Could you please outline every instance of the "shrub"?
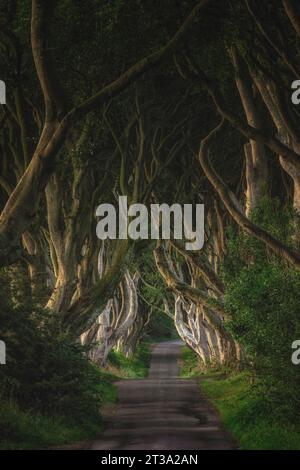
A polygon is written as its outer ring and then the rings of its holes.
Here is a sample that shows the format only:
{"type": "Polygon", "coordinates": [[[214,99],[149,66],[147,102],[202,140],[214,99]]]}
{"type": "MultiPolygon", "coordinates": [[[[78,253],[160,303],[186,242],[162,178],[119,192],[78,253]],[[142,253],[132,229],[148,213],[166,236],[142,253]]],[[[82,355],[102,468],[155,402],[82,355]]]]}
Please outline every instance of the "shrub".
{"type": "Polygon", "coordinates": [[[3,400],[13,400],[23,409],[28,410],[32,409],[41,413],[67,417],[69,421],[84,422],[91,419],[96,421],[100,419],[100,389],[101,375],[97,368],[89,362],[83,353],[83,349],[79,344],[75,344],[68,336],[60,331],[58,318],[41,309],[33,311],[28,300],[24,298],[22,303],[16,302],[15,297],[8,295],[6,277],[2,272],[0,290],[0,338],[5,341],[7,353],[6,364],[0,368],[0,393],[3,400]]]}
{"type": "MultiPolygon", "coordinates": [[[[256,240],[243,234],[235,234],[231,232],[229,236],[229,251],[223,267],[223,276],[226,288],[225,301],[225,306],[230,318],[228,325],[231,330],[243,347],[247,358],[255,374],[259,378],[260,390],[271,406],[275,405],[291,418],[295,418],[300,413],[300,399],[298,393],[300,382],[300,370],[291,361],[292,350],[291,346],[293,341],[300,338],[300,317],[299,313],[300,299],[300,274],[270,254],[262,244],[256,240]]],[[[292,238],[297,222],[291,211],[281,212],[277,203],[268,205],[265,200],[263,204],[253,216],[256,221],[287,243],[291,245],[297,242],[292,238]]]]}

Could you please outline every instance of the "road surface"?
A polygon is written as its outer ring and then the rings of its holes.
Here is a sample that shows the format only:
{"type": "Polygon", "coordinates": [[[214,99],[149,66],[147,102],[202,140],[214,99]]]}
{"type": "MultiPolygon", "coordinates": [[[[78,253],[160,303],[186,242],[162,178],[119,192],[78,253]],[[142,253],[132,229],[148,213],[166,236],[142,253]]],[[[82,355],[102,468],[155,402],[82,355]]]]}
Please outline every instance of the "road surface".
{"type": "Polygon", "coordinates": [[[93,442],[90,449],[100,450],[181,450],[222,449],[234,449],[235,445],[231,437],[224,430],[217,414],[201,392],[197,380],[178,378],[178,363],[182,343],[178,341],[159,343],[153,347],[149,374],[148,378],[136,380],[125,380],[117,382],[119,402],[115,414],[109,419],[106,429],[99,439],[93,442]]]}

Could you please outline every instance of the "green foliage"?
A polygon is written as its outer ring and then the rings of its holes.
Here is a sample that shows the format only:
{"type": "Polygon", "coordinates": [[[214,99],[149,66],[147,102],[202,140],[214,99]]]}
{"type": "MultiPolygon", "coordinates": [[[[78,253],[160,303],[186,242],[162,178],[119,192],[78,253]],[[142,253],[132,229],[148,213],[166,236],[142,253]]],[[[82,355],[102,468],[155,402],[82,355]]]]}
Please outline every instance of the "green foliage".
{"type": "MultiPolygon", "coordinates": [[[[237,441],[237,446],[243,449],[272,450],[300,450],[300,428],[299,423],[292,423],[289,414],[283,414],[281,408],[273,405],[270,413],[270,403],[262,392],[263,388],[259,380],[254,382],[252,372],[247,371],[227,376],[222,371],[210,371],[201,377],[201,388],[219,411],[224,425],[237,441]]],[[[183,347],[181,371],[181,377],[190,378],[199,376],[201,372],[199,368],[196,354],[187,347],[183,347]]]]}
{"type": "Polygon", "coordinates": [[[70,420],[83,421],[88,417],[99,418],[100,395],[97,386],[101,378],[99,371],[82,355],[82,348],[74,344],[64,335],[58,332],[53,320],[48,318],[43,312],[39,312],[39,318],[25,310],[14,309],[13,311],[1,310],[1,338],[6,342],[7,352],[7,365],[0,368],[0,388],[2,396],[11,398],[28,409],[33,408],[41,412],[67,416],[70,420]]]}
{"type": "Polygon", "coordinates": [[[187,346],[183,346],[182,349],[182,357],[180,371],[180,377],[185,378],[192,378],[198,376],[201,371],[200,362],[198,356],[187,346]]]}
{"type": "Polygon", "coordinates": [[[155,242],[151,242],[142,250],[138,251],[138,257],[136,261],[141,274],[142,280],[141,286],[140,290],[142,295],[147,301],[151,305],[159,306],[163,304],[163,299],[165,295],[165,285],[161,282],[161,278],[156,268],[155,263],[152,252],[155,247],[155,242]]]}
{"type": "MultiPolygon", "coordinates": [[[[299,315],[300,295],[300,274],[270,254],[260,242],[242,234],[235,235],[231,233],[229,237],[229,252],[223,268],[223,275],[226,288],[225,292],[225,306],[230,318],[228,326],[243,347],[245,352],[247,361],[258,378],[260,391],[270,409],[276,406],[277,410],[293,419],[299,416],[300,408],[300,401],[298,392],[300,384],[299,368],[291,363],[292,347],[292,342],[300,337],[300,319],[299,315]]],[[[281,211],[277,202],[271,203],[264,201],[262,205],[253,215],[253,219],[287,244],[297,243],[292,237],[298,222],[291,211],[281,211]]]]}
{"type": "Polygon", "coordinates": [[[150,320],[145,329],[144,336],[143,334],[145,340],[153,342],[159,342],[164,340],[173,339],[178,339],[177,333],[174,327],[174,323],[172,319],[162,312],[158,311],[154,311],[151,316],[150,320]]]}
{"type": "Polygon", "coordinates": [[[101,380],[98,384],[98,388],[101,398],[102,403],[103,405],[108,404],[112,404],[116,402],[117,400],[117,389],[113,382],[115,382],[117,378],[115,375],[111,374],[108,372],[102,370],[101,373],[101,380]]]}
{"type": "Polygon", "coordinates": [[[46,448],[50,446],[58,446],[84,440],[94,436],[98,433],[101,428],[98,423],[95,423],[87,419],[84,426],[81,424],[71,423],[64,418],[55,416],[51,417],[37,413],[33,410],[25,411],[12,401],[1,401],[0,425],[1,431],[1,438],[0,449],[8,450],[11,449],[29,449],[46,448]]]}
{"type": "MultiPolygon", "coordinates": [[[[142,304],[141,308],[148,311],[151,311],[150,319],[144,331],[144,339],[154,341],[177,338],[177,334],[175,329],[173,320],[164,313],[164,299],[168,298],[169,294],[164,283],[162,281],[161,277],[156,268],[152,252],[155,246],[155,242],[151,242],[137,252],[137,248],[135,261],[141,276],[139,291],[141,304],[142,304]]],[[[171,296],[170,295],[170,305],[174,304],[171,296]]]]}
{"type": "Polygon", "coordinates": [[[249,374],[244,372],[225,379],[221,377],[210,378],[202,382],[202,387],[204,391],[217,407],[221,415],[223,421],[227,428],[237,440],[239,445],[242,449],[273,450],[300,450],[300,429],[299,424],[291,424],[287,416],[282,416],[277,410],[274,406],[271,414],[269,407],[266,403],[263,396],[257,393],[256,387],[253,387],[249,374]]]}
{"type": "Polygon", "coordinates": [[[150,350],[149,345],[142,343],[137,348],[134,355],[130,358],[126,358],[122,353],[115,350],[111,351],[108,358],[110,366],[117,370],[117,375],[123,378],[142,378],[147,376],[148,372],[150,357],[150,350]]]}
{"type": "Polygon", "coordinates": [[[21,267],[3,269],[0,274],[0,339],[5,341],[7,353],[6,362],[0,369],[0,421],[2,448],[33,448],[64,444],[92,437],[102,429],[102,421],[100,410],[102,404],[116,402],[116,388],[111,382],[116,378],[101,371],[88,360],[82,347],[71,340],[67,334],[61,332],[58,318],[41,309],[33,308],[25,273],[21,267]]]}
{"type": "MultiPolygon", "coordinates": [[[[242,271],[255,263],[257,264],[274,262],[279,263],[274,255],[268,251],[260,241],[243,233],[236,233],[232,227],[228,227],[227,236],[228,255],[225,259],[223,266],[223,276],[226,284],[230,284],[242,271]]],[[[271,201],[266,196],[261,202],[259,207],[251,214],[251,219],[258,225],[289,246],[296,248],[299,243],[294,235],[297,231],[299,225],[299,221],[298,217],[291,208],[282,209],[279,200],[275,199],[271,201]]]]}

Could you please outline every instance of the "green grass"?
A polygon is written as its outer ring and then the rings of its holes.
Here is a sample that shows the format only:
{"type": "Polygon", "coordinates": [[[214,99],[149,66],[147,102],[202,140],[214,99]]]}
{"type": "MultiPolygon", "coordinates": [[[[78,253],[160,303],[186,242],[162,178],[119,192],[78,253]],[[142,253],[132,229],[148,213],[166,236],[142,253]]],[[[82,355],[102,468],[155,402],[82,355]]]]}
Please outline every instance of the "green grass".
{"type": "Polygon", "coordinates": [[[107,372],[103,371],[101,371],[102,380],[99,384],[99,389],[102,399],[102,405],[107,404],[115,403],[117,400],[117,391],[116,386],[112,383],[118,378],[113,375],[107,372]]]}
{"type": "MultiPolygon", "coordinates": [[[[37,449],[61,446],[87,440],[96,436],[103,430],[103,426],[101,415],[93,417],[86,417],[80,422],[70,422],[70,420],[62,416],[54,416],[50,417],[39,413],[33,410],[23,410],[13,401],[1,400],[0,411],[0,424],[1,434],[0,449],[37,449]]],[[[116,388],[113,382],[117,378],[112,375],[105,372],[101,372],[101,379],[99,383],[99,390],[101,394],[102,401],[102,405],[114,403],[117,401],[117,393],[116,388]]]]}
{"type": "MultiPolygon", "coordinates": [[[[16,403],[3,400],[1,400],[0,411],[0,422],[1,436],[0,449],[35,449],[42,448],[57,447],[90,439],[98,435],[103,429],[101,418],[87,418],[81,423],[71,423],[66,418],[54,416],[50,417],[37,413],[33,410],[23,410],[16,403]]],[[[102,400],[102,405],[115,403],[117,400],[117,389],[113,382],[121,378],[141,378],[147,376],[150,357],[150,344],[141,344],[138,348],[133,358],[127,359],[120,352],[112,351],[109,356],[110,367],[106,370],[100,371],[101,379],[99,382],[99,389],[102,400]]]]}
{"type": "Polygon", "coordinates": [[[211,399],[219,411],[224,424],[236,439],[242,449],[273,450],[300,450],[300,426],[293,425],[286,421],[282,415],[277,412],[275,406],[271,414],[269,409],[266,405],[261,394],[254,389],[250,382],[250,376],[245,372],[228,377],[224,379],[211,378],[204,381],[202,387],[207,396],[211,399]]]}
{"type": "MultiPolygon", "coordinates": [[[[36,449],[61,446],[87,440],[96,436],[103,430],[103,426],[101,416],[87,417],[79,423],[75,422],[71,424],[70,420],[64,417],[54,416],[50,417],[36,412],[33,410],[23,410],[13,401],[1,400],[0,411],[0,424],[1,434],[0,449],[36,449]]],[[[117,393],[115,385],[113,383],[117,378],[107,372],[101,372],[101,379],[99,383],[99,390],[101,394],[102,401],[102,405],[114,403],[117,401],[117,393]]]]}
{"type": "Polygon", "coordinates": [[[289,423],[275,405],[270,413],[270,405],[267,405],[259,388],[252,385],[249,372],[236,373],[228,376],[228,371],[220,370],[212,370],[204,372],[195,353],[185,345],[182,349],[182,356],[180,376],[184,378],[202,377],[201,387],[207,397],[211,400],[218,410],[225,426],[235,438],[240,448],[252,450],[300,450],[300,426],[289,423]]]}
{"type": "Polygon", "coordinates": [[[64,418],[54,417],[49,417],[29,411],[23,411],[13,402],[5,402],[1,401],[1,413],[0,420],[1,436],[0,449],[29,449],[46,448],[52,446],[58,446],[84,440],[94,436],[102,430],[102,424],[100,420],[91,422],[87,421],[84,425],[69,424],[64,418]]]}
{"type": "Polygon", "coordinates": [[[201,374],[200,362],[199,361],[195,353],[187,346],[182,346],[182,352],[181,365],[179,374],[181,378],[192,378],[197,376],[201,374]]]}
{"type": "Polygon", "coordinates": [[[109,359],[109,370],[112,370],[114,375],[119,378],[145,378],[148,374],[149,365],[151,353],[150,348],[150,344],[142,343],[137,348],[136,352],[132,358],[126,358],[123,354],[119,352],[114,350],[110,352],[108,359],[109,359]]]}
{"type": "MultiPolygon", "coordinates": [[[[179,376],[182,378],[192,378],[197,377],[201,375],[207,374],[208,371],[202,365],[197,355],[193,352],[191,348],[187,346],[182,346],[182,355],[180,363],[180,367],[179,376]]],[[[213,367],[209,371],[209,376],[213,376],[220,373],[220,369],[213,367]]]]}

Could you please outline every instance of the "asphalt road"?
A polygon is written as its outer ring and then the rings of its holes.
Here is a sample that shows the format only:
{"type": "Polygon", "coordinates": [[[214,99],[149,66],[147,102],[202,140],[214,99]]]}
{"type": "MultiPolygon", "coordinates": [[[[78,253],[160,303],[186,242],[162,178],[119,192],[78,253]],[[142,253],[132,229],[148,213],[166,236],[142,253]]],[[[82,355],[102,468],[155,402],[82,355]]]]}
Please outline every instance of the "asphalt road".
{"type": "Polygon", "coordinates": [[[160,343],[154,346],[153,350],[148,378],[137,380],[125,380],[117,382],[119,402],[116,411],[108,420],[106,429],[99,439],[93,442],[90,448],[96,450],[190,450],[213,449],[234,449],[235,445],[231,437],[223,428],[216,412],[202,394],[197,380],[178,378],[178,361],[180,357],[180,342],[173,341],[160,343]]]}

